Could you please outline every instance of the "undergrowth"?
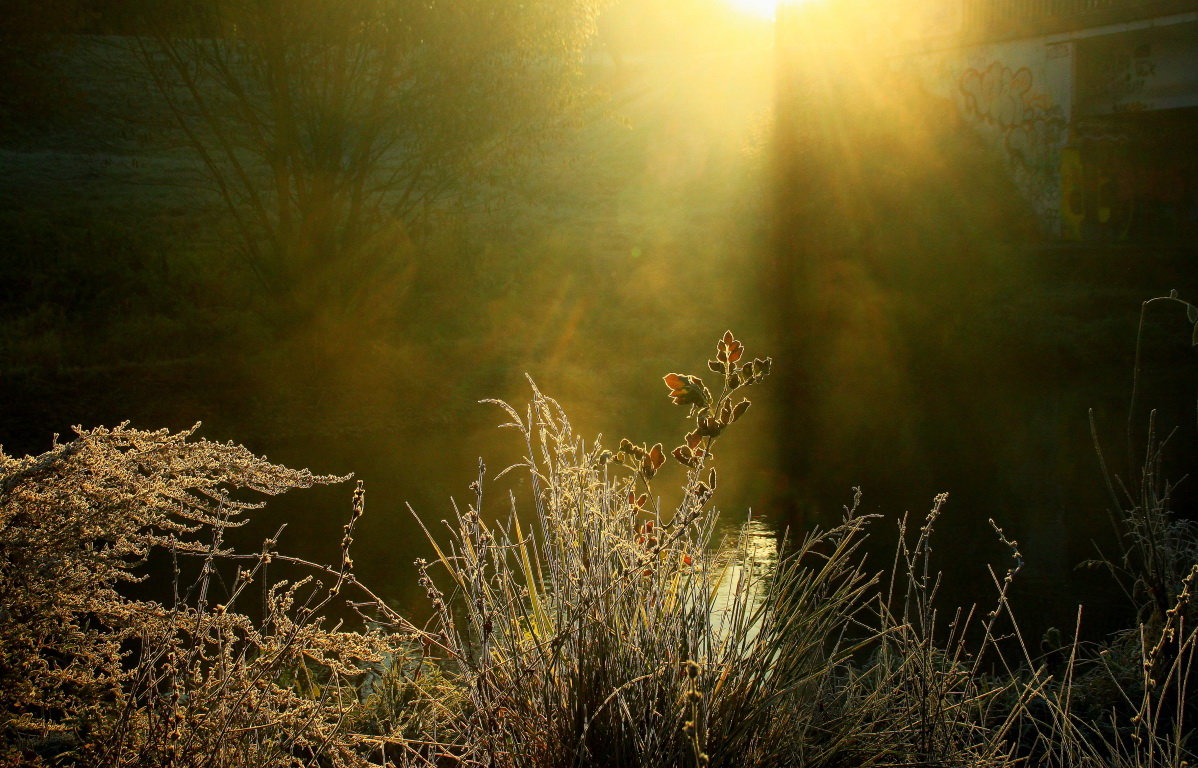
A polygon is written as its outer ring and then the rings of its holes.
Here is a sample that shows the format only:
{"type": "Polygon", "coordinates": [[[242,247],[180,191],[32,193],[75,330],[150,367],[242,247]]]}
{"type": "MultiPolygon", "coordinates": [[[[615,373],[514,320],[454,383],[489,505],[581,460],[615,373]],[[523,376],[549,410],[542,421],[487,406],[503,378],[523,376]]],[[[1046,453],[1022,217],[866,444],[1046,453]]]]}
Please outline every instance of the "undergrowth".
{"type": "Polygon", "coordinates": [[[335,566],[280,554],[278,533],[254,553],[228,547],[225,534],[260,506],[247,498],[346,479],[277,467],[237,446],[123,426],[82,431],[37,457],[0,457],[0,758],[10,764],[216,766],[837,766],[1183,766],[1192,761],[1187,690],[1195,654],[1193,533],[1169,511],[1155,442],[1150,442],[1138,493],[1115,516],[1128,552],[1105,559],[1145,610],[1137,627],[1094,649],[1058,635],[1047,653],[1033,652],[1013,616],[1007,594],[1023,563],[1019,548],[995,523],[993,532],[1012,554],[1010,566],[995,570],[992,606],[940,609],[930,548],[947,496],[939,495],[922,521],[901,520],[898,550],[888,573],[869,571],[863,552],[875,516],[859,512],[859,491],[839,524],[760,551],[745,533],[717,541],[715,450],[722,434],[750,410],[745,391],[769,377],[772,360],[749,358],[730,331],[720,339],[708,367],[721,381],[714,389],[696,374],[665,375],[671,402],[688,409],[689,430],[674,449],[623,439],[615,449],[577,437],[561,405],[535,387],[524,411],[496,401],[526,449],[523,461],[490,478],[482,464],[469,503],[455,507],[446,536],[412,513],[430,540],[431,559],[417,562],[432,618],[420,627],[398,613],[355,577],[350,549],[366,500],[359,483],[335,566]],[[134,599],[125,587],[167,563],[174,574],[171,600],[134,599]],[[481,513],[502,477],[515,475],[506,518],[481,513]],[[680,488],[662,482],[669,456],[684,469],[680,488]]]}

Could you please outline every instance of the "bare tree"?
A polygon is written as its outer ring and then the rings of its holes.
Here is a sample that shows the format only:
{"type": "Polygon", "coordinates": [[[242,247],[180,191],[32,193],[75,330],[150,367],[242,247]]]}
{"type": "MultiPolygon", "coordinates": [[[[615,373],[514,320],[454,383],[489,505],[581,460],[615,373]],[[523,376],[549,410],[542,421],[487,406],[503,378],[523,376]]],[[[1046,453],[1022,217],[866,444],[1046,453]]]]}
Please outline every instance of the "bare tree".
{"type": "Polygon", "coordinates": [[[489,0],[180,0],[171,4],[152,4],[145,36],[133,38],[138,53],[185,141],[196,153],[231,217],[244,261],[270,293],[302,308],[318,297],[351,308],[384,270],[396,266],[394,254],[426,221],[431,206],[451,196],[481,188],[505,164],[533,150],[553,128],[561,125],[577,95],[578,61],[593,26],[593,0],[531,0],[521,3],[489,0]]]}

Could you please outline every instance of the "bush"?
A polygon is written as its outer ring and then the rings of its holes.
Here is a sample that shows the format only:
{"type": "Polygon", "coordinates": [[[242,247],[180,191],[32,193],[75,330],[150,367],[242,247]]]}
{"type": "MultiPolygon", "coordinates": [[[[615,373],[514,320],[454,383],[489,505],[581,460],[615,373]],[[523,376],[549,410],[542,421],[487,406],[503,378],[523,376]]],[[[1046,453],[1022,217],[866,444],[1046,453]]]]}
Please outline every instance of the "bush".
{"type": "Polygon", "coordinates": [[[337,766],[364,762],[345,729],[349,712],[358,705],[355,682],[397,645],[394,638],[376,630],[347,632],[325,627],[320,615],[332,592],[308,579],[270,584],[264,592],[265,614],[256,621],[235,610],[255,580],[264,580],[273,542],[234,575],[222,595],[218,563],[232,555],[223,545],[224,533],[258,505],[237,499],[240,488],[270,495],[341,479],[275,466],[237,446],[190,440],[192,433],[145,432],[122,427],[87,431],[35,458],[0,457],[0,719],[6,760],[44,764],[115,765],[305,765],[317,754],[337,766]],[[128,598],[119,586],[142,579],[152,553],[168,553],[175,564],[174,600],[169,604],[128,598]],[[198,557],[201,572],[192,585],[182,584],[179,560],[198,557]]]}
{"type": "Polygon", "coordinates": [[[420,565],[446,656],[470,697],[457,728],[467,736],[464,758],[507,766],[602,765],[718,766],[988,764],[1004,745],[1001,729],[985,730],[986,702],[995,694],[969,675],[967,664],[934,646],[928,575],[916,565],[927,553],[932,517],[899,576],[908,580],[902,616],[892,614],[859,556],[870,518],[848,508],[843,524],[762,556],[746,534],[713,547],[715,471],[707,469],[715,439],[747,409],[731,396],[770,371],[769,359],[737,366],[743,347],[728,333],[708,366],[724,375],[726,385],[716,397],[698,377],[672,373],[665,378],[674,402],[689,407],[696,426],[672,455],[688,469],[677,505],[649,504],[665,451],[624,440],[617,454],[579,440],[559,404],[537,391],[525,415],[503,405],[526,445],[526,463],[513,468],[527,473],[534,530],[525,532],[519,520],[528,518],[515,498],[508,522],[490,526],[482,519],[483,484],[473,504],[457,514],[454,540],[437,547],[437,563],[420,565]],[[864,668],[854,660],[872,654],[864,668]]]}

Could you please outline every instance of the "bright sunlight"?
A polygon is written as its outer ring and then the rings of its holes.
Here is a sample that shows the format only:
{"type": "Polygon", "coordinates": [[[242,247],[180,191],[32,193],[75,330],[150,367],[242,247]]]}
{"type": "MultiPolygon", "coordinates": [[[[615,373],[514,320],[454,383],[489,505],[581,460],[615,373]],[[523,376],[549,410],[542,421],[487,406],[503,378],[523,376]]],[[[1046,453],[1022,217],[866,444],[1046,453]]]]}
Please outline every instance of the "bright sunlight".
{"type": "Polygon", "coordinates": [[[729,0],[732,6],[739,11],[763,19],[772,19],[775,14],[777,4],[776,0],[729,0]]]}

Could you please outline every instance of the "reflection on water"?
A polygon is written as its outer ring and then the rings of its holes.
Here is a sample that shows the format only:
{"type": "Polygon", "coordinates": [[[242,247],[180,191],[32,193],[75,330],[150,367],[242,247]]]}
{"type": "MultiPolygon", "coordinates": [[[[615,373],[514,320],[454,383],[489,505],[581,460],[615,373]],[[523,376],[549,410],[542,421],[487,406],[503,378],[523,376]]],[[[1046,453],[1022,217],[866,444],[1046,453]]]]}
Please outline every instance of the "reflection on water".
{"type": "Polygon", "coordinates": [[[718,565],[716,588],[711,600],[710,617],[713,639],[718,647],[734,636],[744,649],[752,647],[760,630],[761,617],[751,615],[762,598],[777,565],[779,544],[776,531],[762,521],[751,517],[738,528],[725,522],[726,536],[735,538],[736,547],[729,552],[730,558],[718,565]]]}

